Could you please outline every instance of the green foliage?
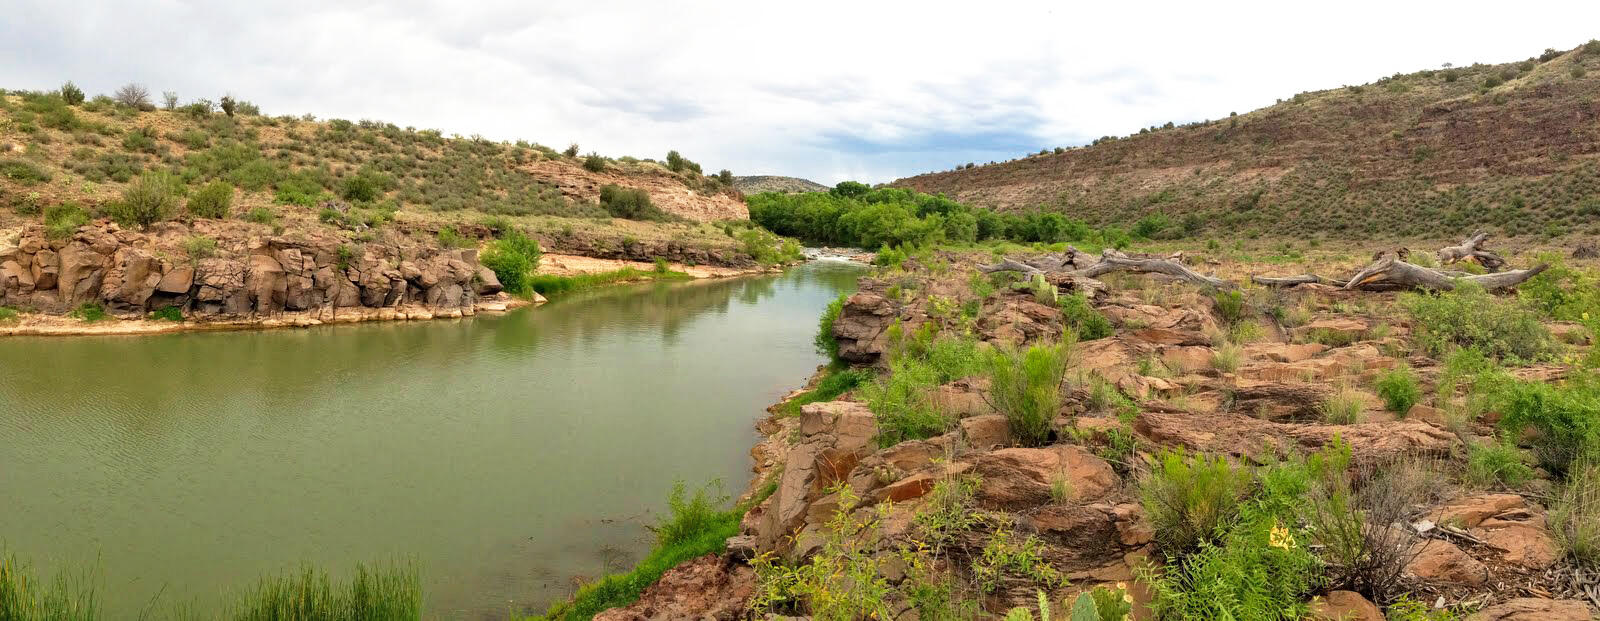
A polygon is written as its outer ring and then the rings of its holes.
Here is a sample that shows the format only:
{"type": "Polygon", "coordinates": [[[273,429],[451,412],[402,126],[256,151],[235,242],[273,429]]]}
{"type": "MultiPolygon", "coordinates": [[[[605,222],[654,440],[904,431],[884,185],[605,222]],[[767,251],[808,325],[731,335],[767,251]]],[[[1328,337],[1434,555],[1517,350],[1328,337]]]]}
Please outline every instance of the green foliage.
{"type": "Polygon", "coordinates": [[[1018,576],[1049,590],[1067,585],[1067,578],[1042,557],[1039,540],[1031,534],[1018,541],[1003,523],[994,530],[982,551],[981,556],[973,561],[971,569],[972,581],[979,591],[986,594],[995,591],[1006,576],[1018,576]]]}
{"type": "Polygon", "coordinates": [[[675,150],[670,150],[666,156],[665,162],[669,170],[680,173],[687,171],[693,172],[697,174],[702,170],[699,164],[693,162],[683,157],[675,150]]]}
{"type": "Polygon", "coordinates": [[[848,295],[843,293],[837,298],[829,303],[820,317],[818,331],[813,339],[817,352],[826,356],[831,363],[838,364],[842,361],[839,356],[839,345],[833,333],[833,327],[841,312],[848,295]]]}
{"type": "Polygon", "coordinates": [[[749,228],[737,235],[741,249],[759,263],[766,265],[795,262],[803,259],[803,254],[799,246],[791,240],[786,240],[759,228],[749,228]]]}
{"type": "Polygon", "coordinates": [[[52,177],[48,172],[33,163],[16,159],[0,159],[0,177],[14,181],[24,185],[31,185],[37,183],[49,181],[52,177]]]}
{"type": "Polygon", "coordinates": [[[1554,344],[1547,329],[1540,323],[1537,314],[1515,301],[1500,299],[1469,283],[1459,283],[1453,291],[1436,294],[1404,294],[1399,301],[1415,320],[1418,341],[1431,356],[1442,357],[1458,347],[1474,347],[1490,357],[1513,363],[1533,362],[1549,357],[1554,350],[1554,344]]]}
{"type": "Polygon", "coordinates": [[[357,202],[370,202],[375,201],[382,197],[384,193],[391,189],[394,183],[390,177],[369,166],[363,166],[356,174],[349,177],[344,181],[341,190],[342,197],[346,200],[357,202]]]}
{"type": "Polygon", "coordinates": [[[44,223],[47,236],[51,239],[64,239],[69,237],[81,227],[87,224],[90,220],[89,214],[76,203],[65,203],[47,208],[44,213],[44,223]]]}
{"type": "Polygon", "coordinates": [[[802,406],[812,403],[832,401],[845,393],[873,380],[875,374],[869,369],[838,369],[830,371],[813,389],[804,392],[785,402],[782,406],[782,412],[787,415],[798,416],[802,406]]]}
{"type": "Polygon", "coordinates": [[[1600,380],[1588,377],[1577,377],[1560,386],[1543,382],[1502,379],[1492,389],[1491,403],[1502,415],[1499,425],[1510,434],[1519,434],[1530,428],[1539,432],[1539,441],[1534,444],[1534,453],[1540,465],[1553,473],[1565,473],[1576,460],[1597,457],[1595,448],[1600,446],[1600,380]]]}
{"type": "Polygon", "coordinates": [[[544,274],[536,274],[530,277],[530,288],[548,298],[562,294],[620,282],[663,279],[668,280],[691,279],[692,277],[682,272],[672,271],[661,273],[630,268],[623,268],[613,271],[571,276],[560,276],[544,274]]]}
{"type": "Polygon", "coordinates": [[[588,171],[598,173],[604,171],[607,164],[607,159],[597,154],[592,153],[585,157],[582,163],[583,168],[588,171]]]}
{"type": "Polygon", "coordinates": [[[890,327],[889,375],[861,388],[861,395],[875,416],[878,426],[878,443],[885,448],[906,440],[928,438],[948,430],[953,421],[932,398],[933,390],[942,384],[982,372],[985,362],[973,340],[946,336],[938,336],[932,324],[925,324],[916,332],[906,336],[898,323],[890,327]]]}
{"type": "Polygon", "coordinates": [[[122,143],[125,150],[133,152],[156,153],[157,149],[156,135],[151,128],[136,128],[124,134],[122,143]]]}
{"type": "Polygon", "coordinates": [[[1471,443],[1468,447],[1467,478],[1475,485],[1484,486],[1503,485],[1509,487],[1518,487],[1535,476],[1533,470],[1523,462],[1522,451],[1505,439],[1493,442],[1471,443]]]}
{"type": "Polygon", "coordinates": [[[262,579],[254,589],[239,595],[224,618],[240,621],[273,621],[287,619],[310,621],[386,621],[400,619],[421,619],[423,605],[420,568],[414,563],[372,566],[358,565],[355,574],[347,581],[334,582],[325,571],[307,566],[297,572],[262,579]]]}
{"type": "Polygon", "coordinates": [[[1165,451],[1159,454],[1150,474],[1140,482],[1141,500],[1147,517],[1152,524],[1158,546],[1170,558],[1178,558],[1198,550],[1202,544],[1213,541],[1223,533],[1223,528],[1238,516],[1243,502],[1253,486],[1253,474],[1246,466],[1230,464],[1225,457],[1190,456],[1180,449],[1165,451]]]}
{"type": "Polygon", "coordinates": [[[854,505],[856,499],[847,487],[841,490],[840,508],[822,530],[822,545],[808,562],[794,567],[786,566],[770,552],[758,556],[750,562],[756,572],[758,584],[751,606],[758,614],[785,608],[799,608],[802,603],[811,617],[820,621],[852,621],[858,619],[892,619],[889,597],[893,589],[881,571],[887,557],[877,554],[879,525],[887,511],[887,505],[878,505],[878,510],[858,518],[844,507],[854,505]]]}
{"type": "Polygon", "coordinates": [[[1517,297],[1531,308],[1536,309],[1552,319],[1570,321],[1582,320],[1583,314],[1593,312],[1600,316],[1600,271],[1569,267],[1560,256],[1554,253],[1540,253],[1535,260],[1550,266],[1547,270],[1517,286],[1517,297]]]}
{"type": "Polygon", "coordinates": [[[477,246],[477,241],[466,237],[457,232],[455,228],[450,226],[445,226],[437,232],[436,237],[440,245],[446,248],[468,248],[477,246]]]}
{"type": "Polygon", "coordinates": [[[306,171],[300,171],[277,180],[274,185],[276,202],[283,204],[289,204],[310,207],[315,205],[320,201],[330,197],[321,179],[306,171]]]}
{"type": "Polygon", "coordinates": [[[1564,555],[1571,560],[1589,567],[1600,566],[1600,463],[1589,458],[1573,466],[1558,500],[1551,508],[1548,519],[1548,523],[1553,536],[1564,555]]]}
{"type": "Polygon", "coordinates": [[[505,291],[518,295],[528,295],[532,289],[531,276],[537,270],[542,251],[537,241],[514,229],[509,229],[503,233],[502,238],[490,243],[480,256],[481,264],[493,271],[505,291]]]}
{"type": "Polygon", "coordinates": [[[1359,393],[1349,389],[1341,388],[1328,398],[1321,406],[1323,421],[1329,424],[1346,425],[1360,422],[1364,403],[1359,393]]]}
{"type": "Polygon", "coordinates": [[[625,188],[611,183],[601,188],[600,201],[605,210],[614,217],[635,220],[666,220],[666,214],[654,206],[648,193],[643,189],[625,188]]]}
{"type": "Polygon", "coordinates": [[[220,181],[214,181],[207,184],[190,196],[187,205],[187,209],[191,215],[201,218],[224,219],[228,217],[230,213],[234,190],[231,184],[220,181]]]}
{"type": "Polygon", "coordinates": [[[101,321],[107,319],[108,315],[104,306],[98,302],[85,302],[73,310],[68,313],[69,317],[75,318],[87,323],[91,323],[101,321]]]}
{"type": "Polygon", "coordinates": [[[1062,387],[1066,370],[1070,362],[1072,342],[1069,340],[1058,345],[1036,344],[1026,349],[1002,348],[993,353],[990,395],[997,409],[1006,415],[1012,432],[1023,446],[1042,446],[1049,443],[1052,423],[1062,404],[1062,387]]]}
{"type": "Polygon", "coordinates": [[[5,306],[0,306],[0,323],[5,323],[18,321],[20,317],[20,313],[16,309],[5,306]]]}
{"type": "Polygon", "coordinates": [[[1245,316],[1245,300],[1242,292],[1235,290],[1225,290],[1216,292],[1213,297],[1214,306],[1219,316],[1230,324],[1237,322],[1245,316]]]}
{"type": "Polygon", "coordinates": [[[269,208],[257,206],[251,209],[244,214],[244,219],[252,223],[271,225],[276,221],[276,214],[269,208]]]}
{"type": "Polygon", "coordinates": [[[197,260],[211,257],[215,255],[218,245],[217,241],[212,238],[203,236],[195,235],[186,238],[183,243],[183,247],[188,257],[192,260],[197,260]]]}
{"type": "Polygon", "coordinates": [[[178,307],[174,306],[164,306],[150,312],[146,317],[151,320],[158,320],[176,322],[183,322],[182,310],[178,307]]]}
{"type": "Polygon", "coordinates": [[[1379,396],[1384,402],[1387,409],[1401,417],[1405,416],[1420,399],[1421,395],[1416,374],[1408,365],[1402,364],[1381,374],[1376,382],[1376,390],[1379,396]]]}
{"type": "Polygon", "coordinates": [[[60,97],[67,105],[76,106],[82,104],[86,98],[84,92],[71,81],[66,81],[59,90],[60,97]]]}
{"type": "Polygon", "coordinates": [[[32,568],[11,555],[0,557],[0,618],[9,621],[94,621],[101,616],[92,583],[85,577],[75,578],[59,572],[52,581],[41,581],[34,576],[32,568]]]}
{"type": "Polygon", "coordinates": [[[1084,341],[1095,340],[1112,336],[1114,327],[1108,318],[1094,309],[1084,292],[1077,292],[1072,295],[1059,298],[1059,303],[1067,324],[1077,336],[1077,340],[1084,341]]]}
{"type": "Polygon", "coordinates": [[[142,228],[154,223],[169,220],[177,210],[178,195],[174,188],[176,180],[166,172],[146,172],[126,188],[121,200],[106,205],[106,213],[123,226],[138,226],[142,228]]]}

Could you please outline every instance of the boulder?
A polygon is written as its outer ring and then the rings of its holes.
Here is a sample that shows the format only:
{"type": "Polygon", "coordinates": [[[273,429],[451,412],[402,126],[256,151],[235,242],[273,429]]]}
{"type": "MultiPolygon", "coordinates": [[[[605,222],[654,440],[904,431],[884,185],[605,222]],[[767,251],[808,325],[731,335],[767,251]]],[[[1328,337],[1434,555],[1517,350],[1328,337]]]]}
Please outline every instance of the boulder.
{"type": "Polygon", "coordinates": [[[1471,530],[1472,534],[1492,546],[1499,548],[1496,552],[1499,558],[1506,563],[1528,569],[1541,570],[1551,567],[1560,557],[1558,547],[1545,529],[1537,525],[1525,522],[1506,522],[1506,523],[1471,530]]]}
{"type": "Polygon", "coordinates": [[[1335,317],[1318,319],[1294,329],[1293,333],[1296,337],[1304,339],[1317,334],[1324,334],[1333,335],[1338,339],[1347,342],[1354,342],[1364,339],[1371,327],[1363,320],[1347,317],[1335,317]]]}
{"type": "Polygon", "coordinates": [[[492,295],[503,291],[503,286],[494,271],[484,266],[480,266],[477,271],[477,285],[476,290],[479,295],[492,295]]]}
{"type": "Polygon", "coordinates": [[[60,302],[69,307],[98,298],[100,291],[102,277],[105,272],[109,259],[106,255],[95,251],[90,245],[75,240],[62,248],[59,255],[60,267],[58,286],[60,302]]]}
{"type": "Polygon", "coordinates": [[[59,256],[54,250],[43,249],[32,255],[31,268],[36,290],[50,290],[58,287],[60,267],[60,261],[59,256]]]}
{"type": "Polygon", "coordinates": [[[1468,617],[1466,621],[1590,621],[1595,618],[1593,609],[1586,602],[1579,600],[1556,600],[1537,598],[1517,598],[1484,609],[1468,617]]]}
{"type": "Polygon", "coordinates": [[[36,286],[31,270],[26,269],[13,259],[0,262],[0,297],[7,295],[9,291],[23,294],[32,292],[36,286]]]}
{"type": "Polygon", "coordinates": [[[172,269],[162,276],[156,287],[156,292],[171,294],[184,294],[188,293],[193,283],[195,270],[190,266],[180,266],[172,269]]]}
{"type": "Polygon", "coordinates": [[[1484,584],[1488,579],[1488,570],[1485,565],[1474,559],[1452,543],[1440,540],[1429,540],[1416,544],[1421,548],[1406,567],[1406,572],[1422,580],[1465,586],[1476,586],[1484,584]]]}
{"type": "Polygon", "coordinates": [[[1084,448],[1075,445],[1059,444],[1041,448],[1011,448],[978,455],[972,461],[972,470],[982,478],[977,496],[981,503],[990,507],[1007,510],[1037,506],[1052,502],[1052,487],[1059,481],[1065,483],[1072,499],[1083,503],[1102,498],[1115,489],[1119,481],[1110,465],[1084,448]]]}
{"type": "Polygon", "coordinates": [[[1455,499],[1429,512],[1428,519],[1440,524],[1447,524],[1464,528],[1475,528],[1487,519],[1509,511],[1526,508],[1526,502],[1519,494],[1501,494],[1482,494],[1455,499]]]}
{"type": "Polygon", "coordinates": [[[1314,599],[1311,606],[1311,618],[1316,621],[1382,621],[1386,619],[1377,606],[1356,592],[1342,590],[1329,592],[1325,595],[1314,599]]]}
{"type": "Polygon", "coordinates": [[[142,311],[147,310],[148,301],[155,291],[161,279],[160,266],[157,260],[147,252],[133,247],[122,247],[114,254],[109,268],[103,278],[101,288],[101,298],[114,307],[142,311]]]}
{"type": "Polygon", "coordinates": [[[1163,349],[1161,356],[1164,363],[1171,369],[1184,373],[1190,373],[1202,371],[1211,368],[1213,356],[1215,352],[1210,346],[1170,346],[1163,349]]]}
{"type": "Polygon", "coordinates": [[[1354,461],[1364,463],[1407,454],[1445,455],[1460,443],[1455,435],[1420,421],[1402,421],[1340,425],[1274,422],[1257,419],[1243,413],[1223,412],[1213,413],[1147,410],[1141,413],[1134,426],[1137,433],[1160,445],[1181,446],[1199,451],[1240,456],[1256,456],[1317,450],[1339,437],[1350,444],[1354,461]]]}
{"type": "Polygon", "coordinates": [[[868,291],[861,291],[847,298],[838,317],[833,324],[833,334],[839,345],[840,356],[847,361],[861,363],[874,363],[887,345],[887,328],[898,315],[897,306],[882,295],[868,291]]]}
{"type": "Polygon", "coordinates": [[[990,414],[961,419],[959,423],[962,435],[968,447],[977,450],[986,450],[1011,445],[1011,429],[1006,416],[999,414],[990,414]]]}

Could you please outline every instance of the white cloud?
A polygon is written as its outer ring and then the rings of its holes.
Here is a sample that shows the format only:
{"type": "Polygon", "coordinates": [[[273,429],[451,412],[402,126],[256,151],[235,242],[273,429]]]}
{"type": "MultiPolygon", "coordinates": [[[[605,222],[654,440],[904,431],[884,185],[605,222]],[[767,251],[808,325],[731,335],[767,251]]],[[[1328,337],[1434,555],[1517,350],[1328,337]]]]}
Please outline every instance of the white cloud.
{"type": "Polygon", "coordinates": [[[49,88],[70,77],[92,92],[108,92],[130,79],[192,98],[234,92],[271,112],[374,119],[500,139],[527,139],[562,147],[571,140],[603,153],[659,157],[675,148],[713,170],[726,167],[740,174],[794,174],[829,183],[848,178],[881,181],[969,161],[986,161],[1161,123],[1216,118],[1270,104],[1295,92],[1365,82],[1390,74],[1452,63],[1501,62],[1533,56],[1547,47],[1569,48],[1599,34],[1600,3],[1520,5],[1462,2],[1235,3],[895,2],[474,2],[110,2],[22,0],[0,25],[0,87],[49,88]]]}

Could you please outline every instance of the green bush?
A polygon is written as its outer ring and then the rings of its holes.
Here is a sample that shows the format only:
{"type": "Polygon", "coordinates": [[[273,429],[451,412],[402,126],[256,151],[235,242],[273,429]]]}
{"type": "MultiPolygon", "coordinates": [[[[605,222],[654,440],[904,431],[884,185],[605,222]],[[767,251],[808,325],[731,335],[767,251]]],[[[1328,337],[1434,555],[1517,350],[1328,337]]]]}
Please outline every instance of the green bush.
{"type": "Polygon", "coordinates": [[[1517,287],[1517,297],[1531,308],[1537,309],[1553,319],[1569,321],[1580,321],[1586,312],[1600,312],[1600,273],[1592,269],[1581,269],[1568,266],[1560,256],[1553,253],[1541,253],[1537,258],[1538,262],[1549,265],[1548,269],[1517,287]]]}
{"type": "Polygon", "coordinates": [[[1471,443],[1468,448],[1467,474],[1469,481],[1476,485],[1487,486],[1499,484],[1511,487],[1520,486],[1534,476],[1533,470],[1523,462],[1521,451],[1509,442],[1502,440],[1497,442],[1471,443]]]}
{"type": "Polygon", "coordinates": [[[47,236],[51,239],[64,239],[70,236],[90,221],[90,215],[76,203],[65,203],[45,209],[44,222],[47,236]]]}
{"type": "Polygon", "coordinates": [[[321,181],[305,171],[301,171],[278,180],[274,185],[275,189],[275,201],[281,204],[291,204],[309,207],[315,205],[320,201],[329,197],[321,181]]]}
{"type": "Polygon", "coordinates": [[[1005,348],[996,351],[992,357],[991,385],[990,396],[996,408],[1006,415],[1013,434],[1023,446],[1041,446],[1049,443],[1052,424],[1062,404],[1062,387],[1066,370],[1070,361],[1071,340],[1058,345],[1036,344],[1024,350],[1005,348]]]}
{"type": "Polygon", "coordinates": [[[453,249],[460,248],[469,248],[477,245],[476,240],[470,239],[460,234],[454,227],[446,226],[437,232],[436,237],[439,244],[444,247],[453,249]]]}
{"type": "Polygon", "coordinates": [[[1573,466],[1558,500],[1551,508],[1548,519],[1551,532],[1561,550],[1566,557],[1578,563],[1589,566],[1600,565],[1600,463],[1588,459],[1573,466]]]}
{"type": "Polygon", "coordinates": [[[4,323],[13,322],[19,320],[20,314],[16,309],[4,306],[0,306],[0,323],[4,323]]]}
{"type": "Polygon", "coordinates": [[[585,170],[597,173],[602,172],[606,169],[607,161],[605,157],[592,153],[584,158],[582,165],[585,170]]]}
{"type": "Polygon", "coordinates": [[[515,229],[505,231],[502,238],[489,244],[480,257],[480,262],[494,272],[501,285],[507,292],[518,295],[526,295],[531,293],[531,276],[537,269],[542,252],[537,241],[524,235],[515,229]]]}
{"type": "Polygon", "coordinates": [[[106,213],[123,226],[138,226],[142,228],[154,223],[169,220],[177,210],[178,196],[175,190],[175,179],[165,172],[156,171],[143,174],[126,188],[120,201],[112,202],[106,206],[106,213]]]}
{"type": "Polygon", "coordinates": [[[156,136],[151,128],[136,128],[124,134],[122,144],[127,151],[149,153],[157,153],[157,147],[156,136]]]}
{"type": "Polygon", "coordinates": [[[1540,465],[1553,473],[1565,473],[1574,461],[1595,456],[1595,447],[1600,446],[1600,380],[1578,377],[1561,386],[1541,382],[1503,379],[1491,391],[1491,403],[1501,414],[1500,427],[1514,435],[1530,428],[1539,432],[1539,439],[1534,445],[1534,453],[1540,465]]]}
{"type": "Polygon", "coordinates": [[[59,90],[60,97],[69,105],[76,106],[82,104],[85,99],[84,92],[71,81],[66,81],[59,90]]]}
{"type": "Polygon", "coordinates": [[[1059,297],[1058,302],[1063,312],[1067,324],[1081,341],[1095,340],[1112,336],[1114,328],[1110,320],[1093,308],[1084,292],[1077,292],[1072,295],[1059,297]]]}
{"type": "Polygon", "coordinates": [[[986,363],[973,340],[939,335],[932,324],[924,324],[923,328],[906,336],[899,324],[889,327],[889,375],[861,388],[860,393],[875,417],[879,429],[878,443],[886,447],[907,440],[928,438],[948,431],[953,421],[931,397],[934,389],[945,383],[982,372],[986,363]]]}
{"type": "Polygon", "coordinates": [[[152,311],[148,314],[148,318],[152,320],[161,320],[175,322],[183,322],[182,310],[175,306],[165,306],[152,311]]]}
{"type": "Polygon", "coordinates": [[[799,415],[801,407],[807,404],[834,400],[845,393],[871,381],[875,376],[870,369],[833,369],[815,387],[790,399],[783,404],[782,410],[786,415],[795,416],[799,415]]]}
{"type": "Polygon", "coordinates": [[[1514,300],[1504,300],[1491,295],[1478,286],[1462,282],[1452,291],[1435,294],[1404,294],[1399,301],[1415,320],[1417,340],[1430,355],[1441,357],[1460,347],[1474,347],[1486,355],[1512,363],[1534,362],[1548,357],[1555,350],[1549,331],[1540,323],[1538,315],[1514,300]]]}
{"type": "Polygon", "coordinates": [[[649,194],[644,189],[626,188],[612,184],[601,187],[600,201],[605,210],[614,217],[636,220],[664,220],[666,215],[653,205],[649,194]]]}
{"type": "Polygon", "coordinates": [[[107,319],[108,315],[104,306],[98,302],[85,302],[70,312],[69,311],[68,316],[89,323],[97,322],[107,319]]]}
{"type": "Polygon", "coordinates": [[[1401,417],[1405,416],[1420,399],[1421,393],[1415,372],[1407,365],[1403,364],[1380,375],[1376,384],[1377,393],[1384,402],[1387,409],[1401,417]]]}
{"type": "Polygon", "coordinates": [[[251,209],[243,215],[244,219],[253,223],[270,225],[276,221],[276,214],[269,208],[257,206],[251,209]]]}
{"type": "Polygon", "coordinates": [[[1168,450],[1158,455],[1151,472],[1140,483],[1141,501],[1153,528],[1158,546],[1168,558],[1180,558],[1199,549],[1202,544],[1216,539],[1222,532],[1222,528],[1236,518],[1246,497],[1254,486],[1252,473],[1247,466],[1230,464],[1225,457],[1190,456],[1181,450],[1168,450]]]}
{"type": "Polygon", "coordinates": [[[208,258],[215,255],[218,247],[218,243],[214,238],[198,235],[194,235],[186,238],[183,243],[183,247],[187,256],[192,260],[198,261],[200,259],[208,258]]]}
{"type": "Polygon", "coordinates": [[[848,294],[841,294],[840,296],[828,304],[820,318],[818,331],[814,338],[814,342],[817,352],[826,355],[831,364],[839,364],[843,361],[839,358],[839,345],[833,333],[833,326],[841,313],[848,294]]]}
{"type": "Polygon", "coordinates": [[[187,209],[190,214],[199,218],[224,219],[229,216],[234,189],[231,184],[221,181],[213,181],[192,194],[189,198],[187,205],[187,209]]]}
{"type": "Polygon", "coordinates": [[[1242,292],[1235,290],[1218,291],[1213,297],[1214,306],[1219,316],[1230,324],[1238,321],[1244,317],[1245,311],[1245,300],[1242,292]]]}
{"type": "Polygon", "coordinates": [[[47,171],[32,163],[15,159],[0,159],[0,176],[10,180],[18,182],[24,185],[31,185],[36,183],[49,181],[52,177],[47,171]]]}

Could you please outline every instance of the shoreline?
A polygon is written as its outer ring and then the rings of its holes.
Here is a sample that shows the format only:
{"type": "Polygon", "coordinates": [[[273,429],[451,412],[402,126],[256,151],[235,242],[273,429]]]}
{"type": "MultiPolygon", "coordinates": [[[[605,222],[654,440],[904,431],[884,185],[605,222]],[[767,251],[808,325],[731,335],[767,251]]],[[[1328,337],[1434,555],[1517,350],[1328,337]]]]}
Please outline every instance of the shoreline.
{"type": "MultiPolygon", "coordinates": [[[[469,317],[482,313],[502,313],[528,306],[539,306],[549,301],[543,296],[534,292],[532,299],[509,297],[478,302],[473,308],[432,308],[425,305],[406,305],[391,307],[327,307],[304,311],[286,311],[264,316],[173,321],[160,319],[107,317],[104,321],[87,322],[67,316],[37,313],[21,313],[15,323],[0,323],[0,338],[18,336],[70,337],[75,336],[133,336],[193,332],[218,332],[299,328],[380,321],[420,321],[469,317]]],[[[595,258],[578,255],[546,254],[555,269],[539,273],[567,277],[602,273],[630,268],[642,271],[654,270],[655,263],[595,258]]],[[[686,274],[693,281],[740,277],[780,272],[788,266],[740,268],[715,266],[692,266],[671,262],[668,269],[686,274]]],[[[627,279],[601,286],[635,284],[641,279],[627,279]]]]}

